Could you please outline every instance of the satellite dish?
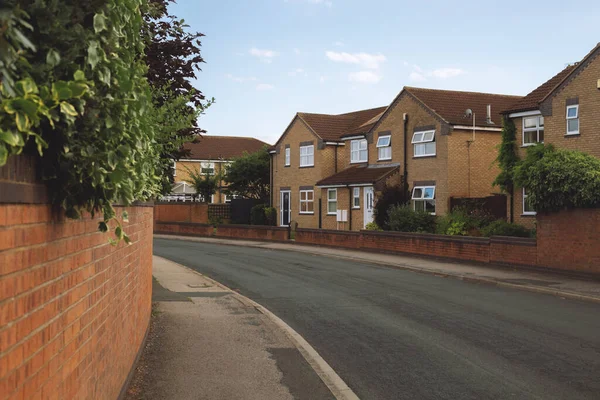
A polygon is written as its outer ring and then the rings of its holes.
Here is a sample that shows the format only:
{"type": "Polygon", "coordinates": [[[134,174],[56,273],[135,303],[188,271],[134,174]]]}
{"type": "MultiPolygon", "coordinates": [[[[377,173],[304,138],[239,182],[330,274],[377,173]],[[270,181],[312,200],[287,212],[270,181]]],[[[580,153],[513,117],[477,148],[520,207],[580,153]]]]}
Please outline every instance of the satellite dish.
{"type": "Polygon", "coordinates": [[[474,112],[470,109],[467,109],[465,112],[465,118],[467,118],[472,117],[473,113],[474,112]]]}

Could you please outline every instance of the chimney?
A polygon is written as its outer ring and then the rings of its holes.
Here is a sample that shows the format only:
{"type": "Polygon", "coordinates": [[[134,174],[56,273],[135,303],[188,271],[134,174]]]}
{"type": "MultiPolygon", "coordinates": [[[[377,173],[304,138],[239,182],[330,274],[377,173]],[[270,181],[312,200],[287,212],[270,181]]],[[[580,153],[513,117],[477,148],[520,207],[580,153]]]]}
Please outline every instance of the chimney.
{"type": "Polygon", "coordinates": [[[487,110],[486,123],[489,124],[494,124],[494,123],[491,118],[491,104],[488,104],[487,106],[487,110]]]}

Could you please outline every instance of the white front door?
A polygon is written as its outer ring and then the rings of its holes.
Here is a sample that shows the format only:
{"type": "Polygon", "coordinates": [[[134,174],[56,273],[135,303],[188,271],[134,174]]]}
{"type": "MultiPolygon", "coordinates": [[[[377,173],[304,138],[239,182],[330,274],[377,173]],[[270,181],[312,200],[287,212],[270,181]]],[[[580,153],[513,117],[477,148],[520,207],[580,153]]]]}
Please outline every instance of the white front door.
{"type": "Polygon", "coordinates": [[[363,229],[368,223],[373,222],[374,191],[374,187],[364,187],[363,192],[364,190],[364,224],[363,229]]]}

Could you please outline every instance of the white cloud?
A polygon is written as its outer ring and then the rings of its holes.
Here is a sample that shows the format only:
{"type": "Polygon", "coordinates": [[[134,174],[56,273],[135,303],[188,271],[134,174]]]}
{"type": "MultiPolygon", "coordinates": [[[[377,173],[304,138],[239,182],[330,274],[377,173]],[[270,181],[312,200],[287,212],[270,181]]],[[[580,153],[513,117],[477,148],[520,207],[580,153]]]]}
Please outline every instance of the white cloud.
{"type": "Polygon", "coordinates": [[[338,62],[354,64],[357,64],[365,68],[372,69],[378,69],[381,63],[385,62],[388,59],[382,54],[371,54],[362,52],[360,53],[334,52],[332,51],[326,51],[326,57],[333,61],[338,62]]]}
{"type": "Polygon", "coordinates": [[[414,72],[414,71],[410,73],[409,78],[411,81],[418,82],[422,82],[427,80],[427,78],[420,73],[418,72],[414,72]]]}
{"type": "Polygon", "coordinates": [[[265,91],[272,90],[274,89],[274,85],[270,84],[261,83],[256,86],[256,90],[261,91],[265,91]]]}
{"type": "Polygon", "coordinates": [[[261,61],[268,63],[272,62],[272,60],[277,54],[275,51],[255,48],[251,48],[248,52],[252,55],[262,60],[261,61]]]}
{"type": "Polygon", "coordinates": [[[360,71],[358,72],[350,73],[348,77],[350,81],[362,83],[367,83],[372,84],[377,83],[382,79],[381,75],[371,71],[360,71]]]}
{"type": "Polygon", "coordinates": [[[302,68],[298,68],[294,70],[293,70],[288,73],[288,75],[294,77],[298,75],[302,75],[307,76],[307,73],[302,68]]]}
{"type": "Polygon", "coordinates": [[[235,76],[231,74],[226,74],[226,77],[231,80],[237,82],[242,83],[251,81],[255,81],[258,79],[255,77],[243,77],[235,76]]]}
{"type": "Polygon", "coordinates": [[[464,73],[464,70],[456,68],[439,68],[439,69],[432,70],[431,75],[436,78],[445,79],[453,77],[460,75],[464,73]]]}

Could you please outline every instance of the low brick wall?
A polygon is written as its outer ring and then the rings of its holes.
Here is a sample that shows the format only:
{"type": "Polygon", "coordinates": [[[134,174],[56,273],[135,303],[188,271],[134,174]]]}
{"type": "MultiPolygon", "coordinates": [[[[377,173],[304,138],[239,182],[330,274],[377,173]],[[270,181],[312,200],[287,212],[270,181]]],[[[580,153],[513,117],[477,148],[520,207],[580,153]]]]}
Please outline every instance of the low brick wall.
{"type": "Polygon", "coordinates": [[[213,225],[207,224],[192,223],[162,222],[155,222],[154,229],[154,233],[161,234],[174,234],[196,236],[206,236],[206,237],[214,235],[214,229],[213,225]]]}
{"type": "MultiPolygon", "coordinates": [[[[54,215],[50,206],[33,204],[0,204],[0,398],[116,399],[121,391],[145,337],[151,313],[153,207],[128,207],[129,221],[124,227],[134,244],[113,246],[108,243],[109,235],[98,232],[99,215],[92,219],[89,215],[77,221],[54,215]]],[[[117,206],[117,214],[125,209],[117,206]]]]}
{"type": "Polygon", "coordinates": [[[490,238],[490,262],[498,264],[512,265],[537,266],[537,259],[538,247],[537,240],[533,238],[527,238],[505,237],[498,236],[490,238]]]}
{"type": "Polygon", "coordinates": [[[485,238],[450,236],[427,234],[393,232],[361,231],[361,248],[369,250],[377,250],[415,254],[489,263],[489,239],[485,238]]]}
{"type": "Polygon", "coordinates": [[[360,232],[339,231],[312,229],[305,229],[297,228],[295,235],[295,241],[299,243],[321,245],[336,247],[341,247],[353,249],[358,249],[360,246],[360,232]]]}
{"type": "Polygon", "coordinates": [[[166,203],[156,203],[154,207],[154,222],[182,222],[208,224],[208,209],[209,205],[205,203],[166,203]]]}
{"type": "Polygon", "coordinates": [[[216,228],[216,237],[256,240],[281,241],[285,241],[289,239],[288,228],[284,227],[261,226],[255,225],[218,225],[216,228]]]}

